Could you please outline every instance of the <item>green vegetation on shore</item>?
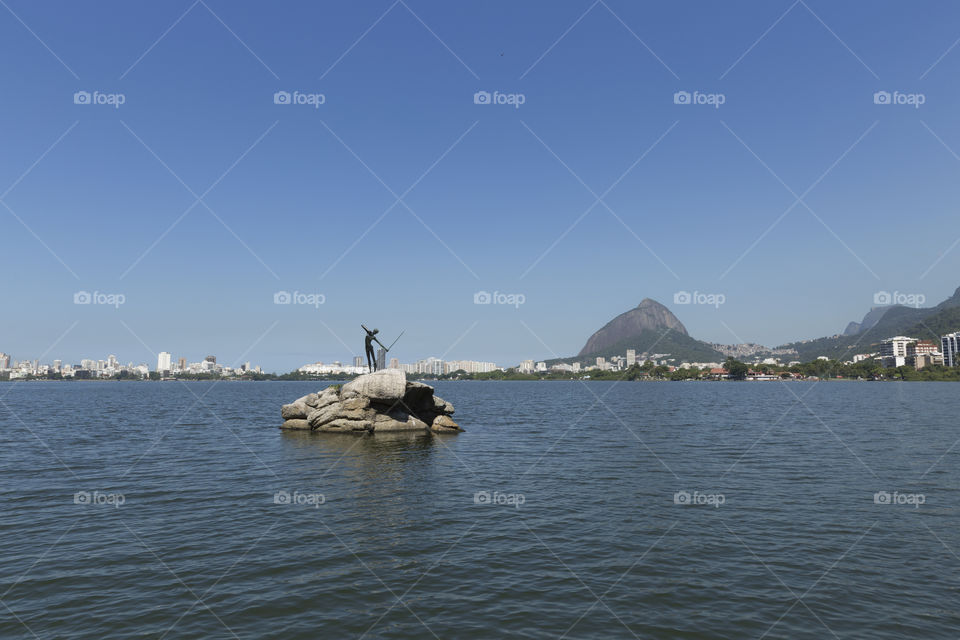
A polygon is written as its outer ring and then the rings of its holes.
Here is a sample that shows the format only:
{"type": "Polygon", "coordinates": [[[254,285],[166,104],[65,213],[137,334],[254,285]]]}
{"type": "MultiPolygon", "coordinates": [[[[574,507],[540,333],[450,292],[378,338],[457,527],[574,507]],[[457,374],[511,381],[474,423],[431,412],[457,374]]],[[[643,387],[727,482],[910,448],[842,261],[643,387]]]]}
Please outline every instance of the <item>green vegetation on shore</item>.
{"type": "MultiPolygon", "coordinates": [[[[960,381],[960,367],[933,366],[919,370],[907,366],[888,369],[883,369],[876,360],[867,360],[850,365],[831,360],[817,360],[792,366],[762,365],[752,366],[729,357],[723,366],[731,380],[746,380],[752,372],[788,379],[902,380],[909,381],[960,381]]],[[[657,366],[648,361],[641,365],[634,365],[624,370],[616,371],[591,370],[576,372],[554,371],[530,374],[520,372],[512,368],[505,371],[472,374],[461,371],[439,376],[426,374],[414,376],[419,379],[446,380],[617,380],[631,381],[652,380],[670,380],[675,381],[709,379],[720,379],[718,375],[710,373],[710,369],[687,368],[670,370],[668,366],[657,366]]]]}
{"type": "MultiPolygon", "coordinates": [[[[470,373],[460,370],[441,375],[427,374],[408,374],[408,378],[420,380],[506,380],[510,381],[567,380],[659,381],[710,380],[718,379],[745,380],[757,374],[785,379],[822,379],[928,381],[960,381],[960,368],[935,365],[919,370],[909,366],[885,369],[873,358],[854,364],[844,364],[835,360],[817,360],[792,366],[776,365],[750,365],[728,357],[724,365],[725,374],[712,373],[710,369],[699,369],[695,367],[674,369],[648,361],[643,364],[636,364],[624,370],[608,371],[593,369],[576,372],[554,371],[534,373],[523,373],[514,368],[483,373],[470,373]]],[[[241,377],[224,377],[213,374],[190,374],[178,375],[175,380],[271,381],[350,381],[358,376],[343,374],[305,374],[297,371],[279,375],[270,373],[248,374],[241,377]]],[[[46,376],[28,376],[14,381],[73,381],[58,374],[46,376]]],[[[136,376],[119,374],[109,378],[77,379],[83,381],[132,380],[147,380],[136,376]]],[[[159,375],[151,371],[149,381],[160,381],[159,375]]],[[[9,381],[9,373],[0,373],[0,381],[9,381]]]]}

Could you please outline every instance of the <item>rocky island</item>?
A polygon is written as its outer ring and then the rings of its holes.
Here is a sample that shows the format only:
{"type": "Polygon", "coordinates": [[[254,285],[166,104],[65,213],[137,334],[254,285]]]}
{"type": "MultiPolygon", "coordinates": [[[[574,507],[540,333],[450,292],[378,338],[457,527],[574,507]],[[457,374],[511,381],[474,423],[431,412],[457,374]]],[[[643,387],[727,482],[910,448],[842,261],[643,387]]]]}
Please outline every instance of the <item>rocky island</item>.
{"type": "Polygon", "coordinates": [[[407,381],[403,370],[387,369],[360,376],[347,384],[330,386],[318,392],[306,395],[281,408],[281,417],[285,420],[280,429],[359,434],[385,432],[418,431],[437,433],[454,433],[463,431],[450,416],[454,413],[453,405],[434,395],[434,388],[423,383],[407,381]]]}

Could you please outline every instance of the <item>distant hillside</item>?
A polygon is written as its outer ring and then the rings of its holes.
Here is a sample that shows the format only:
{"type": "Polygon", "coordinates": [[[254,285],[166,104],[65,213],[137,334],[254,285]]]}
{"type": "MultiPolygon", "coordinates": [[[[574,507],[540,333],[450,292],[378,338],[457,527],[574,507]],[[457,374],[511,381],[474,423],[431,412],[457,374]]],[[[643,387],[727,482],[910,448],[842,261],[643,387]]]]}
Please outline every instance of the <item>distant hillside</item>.
{"type": "Polygon", "coordinates": [[[594,365],[597,357],[611,358],[615,356],[624,356],[628,349],[635,350],[639,360],[643,354],[668,354],[677,361],[722,362],[726,357],[709,344],[690,337],[685,327],[671,311],[655,300],[645,298],[638,306],[617,316],[592,335],[577,356],[548,360],[547,364],[580,362],[584,365],[594,365]]]}
{"type": "Polygon", "coordinates": [[[960,331],[960,306],[942,309],[931,315],[924,318],[922,322],[907,328],[903,335],[937,341],[945,334],[960,331]]]}
{"type": "Polygon", "coordinates": [[[872,308],[864,317],[861,322],[850,322],[842,334],[846,336],[855,335],[871,328],[875,326],[891,306],[878,306],[872,308]]]}
{"type": "MultiPolygon", "coordinates": [[[[681,335],[688,337],[686,329],[676,316],[663,305],[646,297],[638,306],[617,316],[592,335],[578,354],[579,357],[608,352],[612,348],[638,339],[644,334],[651,331],[661,334],[668,329],[681,335]]],[[[632,343],[629,348],[635,348],[632,343]]]]}
{"type": "Polygon", "coordinates": [[[938,341],[941,335],[960,330],[960,287],[953,295],[933,308],[914,308],[899,306],[889,307],[873,326],[855,335],[839,335],[783,345],[783,347],[795,349],[799,355],[798,359],[805,362],[821,356],[843,360],[849,359],[855,354],[876,351],[880,340],[899,335],[938,341]]]}
{"type": "Polygon", "coordinates": [[[695,339],[674,329],[667,328],[658,330],[646,330],[615,343],[599,351],[568,358],[549,360],[547,364],[580,362],[585,365],[593,365],[597,357],[604,357],[608,359],[614,356],[624,356],[628,348],[636,350],[638,361],[643,353],[657,353],[670,354],[670,358],[676,358],[677,364],[681,361],[702,362],[724,362],[725,356],[706,343],[695,339]]]}
{"type": "Polygon", "coordinates": [[[577,356],[547,360],[547,364],[579,362],[584,365],[593,365],[597,357],[624,356],[628,349],[635,349],[638,360],[645,354],[668,354],[677,362],[723,362],[728,354],[745,360],[772,355],[787,360],[811,361],[821,356],[848,361],[855,354],[877,351],[880,340],[899,335],[936,341],[944,334],[960,330],[960,287],[952,296],[934,307],[918,308],[900,306],[874,307],[864,317],[861,323],[851,322],[847,334],[789,343],[770,350],[760,345],[715,345],[692,338],[679,319],[663,305],[649,298],[644,299],[637,307],[617,316],[592,335],[577,356]],[[781,350],[793,350],[797,354],[785,353],[781,350]]]}

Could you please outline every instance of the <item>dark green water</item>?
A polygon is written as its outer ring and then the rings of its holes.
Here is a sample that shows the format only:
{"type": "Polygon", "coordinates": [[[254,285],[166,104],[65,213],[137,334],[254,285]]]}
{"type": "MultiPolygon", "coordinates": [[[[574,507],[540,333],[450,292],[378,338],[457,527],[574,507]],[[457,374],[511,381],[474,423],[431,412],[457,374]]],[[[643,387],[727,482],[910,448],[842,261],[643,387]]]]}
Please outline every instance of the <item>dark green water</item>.
{"type": "Polygon", "coordinates": [[[34,383],[0,384],[0,637],[53,638],[960,638],[960,425],[960,386],[948,383],[460,383],[437,383],[438,395],[454,403],[465,434],[443,437],[362,438],[278,432],[280,405],[317,388],[315,383],[34,383]]]}

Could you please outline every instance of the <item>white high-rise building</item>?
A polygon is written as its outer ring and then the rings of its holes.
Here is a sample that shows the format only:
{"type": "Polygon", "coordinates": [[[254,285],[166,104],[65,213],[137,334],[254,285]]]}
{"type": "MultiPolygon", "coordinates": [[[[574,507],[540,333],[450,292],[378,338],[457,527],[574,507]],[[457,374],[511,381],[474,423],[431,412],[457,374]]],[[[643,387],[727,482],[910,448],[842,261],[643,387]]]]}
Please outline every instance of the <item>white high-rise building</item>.
{"type": "Polygon", "coordinates": [[[470,374],[475,373],[484,373],[493,371],[497,368],[495,363],[491,362],[486,362],[463,360],[455,361],[444,361],[444,373],[447,374],[460,370],[470,374]]]}
{"type": "Polygon", "coordinates": [[[904,366],[906,362],[908,346],[916,341],[915,339],[903,336],[897,336],[882,341],[880,345],[880,356],[882,360],[882,367],[889,368],[904,366]]]}
{"type": "Polygon", "coordinates": [[[941,337],[941,349],[945,366],[953,367],[960,365],[960,332],[954,332],[941,337]]]}
{"type": "Polygon", "coordinates": [[[636,351],[633,349],[627,349],[626,352],[626,366],[630,367],[636,364],[636,351]]]}
{"type": "Polygon", "coordinates": [[[158,356],[157,370],[158,372],[169,371],[171,370],[171,354],[168,352],[160,352],[158,356]]]}

